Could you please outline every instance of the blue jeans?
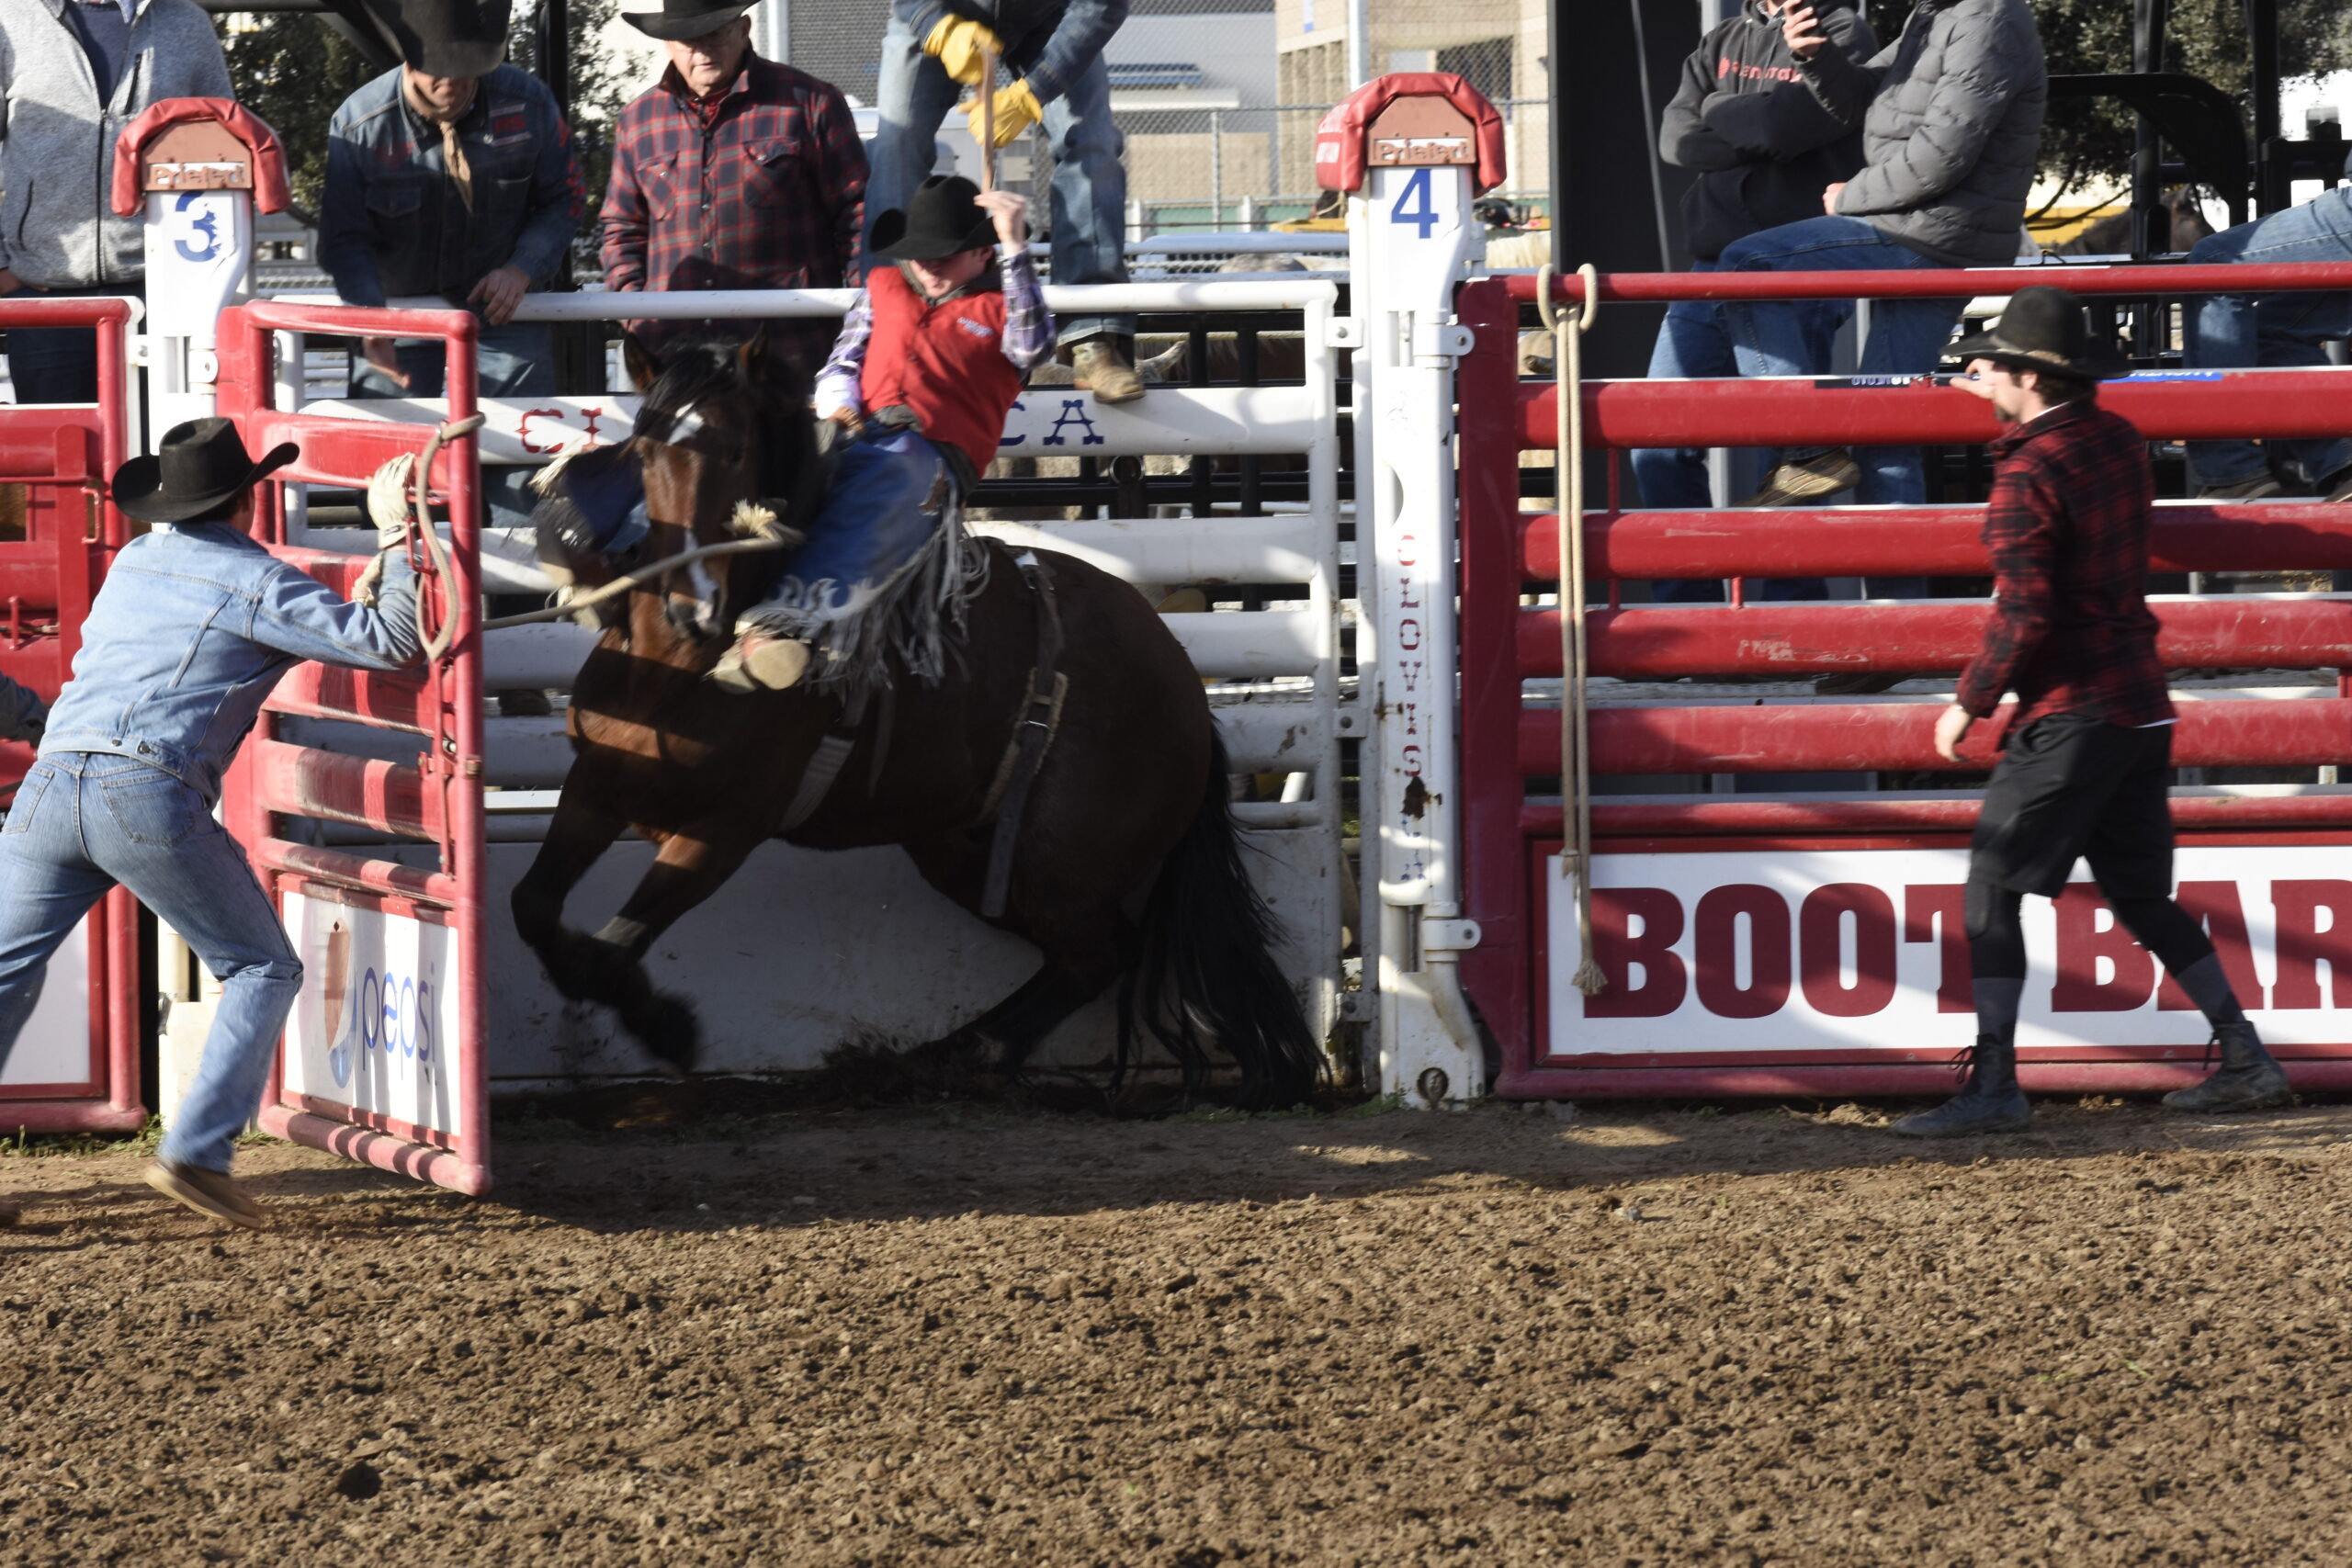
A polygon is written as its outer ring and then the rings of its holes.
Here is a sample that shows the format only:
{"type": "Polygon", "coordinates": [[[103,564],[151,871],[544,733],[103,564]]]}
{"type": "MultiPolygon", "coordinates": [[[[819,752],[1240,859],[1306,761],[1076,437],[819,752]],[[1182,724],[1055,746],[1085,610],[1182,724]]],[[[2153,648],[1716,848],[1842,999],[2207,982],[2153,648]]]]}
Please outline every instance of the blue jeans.
{"type": "MultiPolygon", "coordinates": [[[[1049,206],[1051,281],[1057,285],[1125,283],[1124,139],[1112,118],[1107,69],[1099,56],[1072,82],[1067,96],[1043,105],[1042,123],[1055,158],[1049,206]]],[[[868,230],[884,211],[904,209],[914,188],[933,170],[937,130],[963,90],[893,10],[882,46],[878,85],[879,127],[871,147],[865,209],[868,230]]],[[[1103,333],[1133,334],[1136,326],[1133,315],[1066,316],[1057,322],[1057,341],[1065,345],[1103,333]]],[[[1008,74],[1018,75],[1026,60],[1007,57],[1008,74]]]]}
{"type": "MultiPolygon", "coordinates": [[[[1824,216],[1760,231],[1727,245],[1718,264],[1726,270],[1799,271],[1926,269],[1937,265],[1855,218],[1824,216]]],[[[1830,338],[1852,310],[1852,301],[1734,301],[1724,305],[1743,377],[1821,376],[1828,370],[1830,338]]],[[[1934,372],[1966,301],[1960,299],[1874,300],[1857,372],[1865,377],[1934,372]]],[[[1863,504],[1920,504],[1927,495],[1918,447],[1858,448],[1854,454],[1861,470],[1856,496],[1863,504]]]]}
{"type": "MultiPolygon", "coordinates": [[[[552,396],[556,391],[553,335],[547,322],[509,322],[500,327],[483,326],[477,344],[478,398],[525,398],[552,396]]],[[[350,396],[355,399],[437,398],[446,394],[446,349],[439,340],[401,340],[396,344],[396,359],[411,383],[404,390],[354,352],[350,396]]],[[[485,464],[481,469],[487,525],[511,528],[527,525],[537,498],[527,488],[535,468],[485,464]]]]}
{"type": "MultiPolygon", "coordinates": [[[[95,403],[98,397],[96,329],[87,327],[70,328],[11,328],[6,331],[8,368],[17,404],[95,403]]],[[[103,288],[43,290],[23,288],[10,299],[62,299],[127,295],[143,299],[143,286],[134,283],[103,288]]]]}
{"type": "Polygon", "coordinates": [[[37,999],[46,962],[73,929],[112,886],[125,886],[189,944],[223,987],[195,1079],[159,1150],[164,1160],[227,1172],[234,1139],[255,1112],[280,1033],[300,990],[302,967],[242,850],[213,818],[199,794],[175,776],[131,759],[108,754],[65,752],[39,759],[28,773],[0,830],[0,1060],[12,1048],[37,999]]]}
{"type": "MultiPolygon", "coordinates": [[[[1740,373],[1721,304],[1711,301],[1677,301],[1668,306],[1647,371],[1649,378],[1729,378],[1740,373]]],[[[1630,459],[1643,506],[1654,509],[1705,510],[1713,506],[1705,448],[1635,448],[1630,459]]],[[[1663,604],[1724,602],[1723,580],[1668,580],[1652,583],[1653,602],[1663,604]]],[[[1825,599],[1826,584],[1819,579],[1762,581],[1758,596],[1765,602],[1825,599]]],[[[1698,259],[1690,266],[1695,273],[1716,270],[1716,262],[1698,259]]],[[[1829,321],[1826,338],[1835,338],[1835,310],[1816,307],[1829,321]]]]}
{"type": "Polygon", "coordinates": [[[943,513],[955,482],[936,446],[922,435],[902,429],[871,432],[844,449],[836,462],[825,503],[809,525],[806,541],[791,558],[778,589],[745,616],[801,637],[858,610],[929,542],[944,523],[943,513]]]}
{"type": "MultiPolygon", "coordinates": [[[[2328,364],[2324,344],[2352,335],[2352,293],[2304,291],[2267,295],[2208,295],[2188,303],[2184,363],[2189,368],[2315,367],[2328,364]]],[[[2313,200],[2203,239],[2189,253],[2189,265],[2352,262],[2352,188],[2326,189],[2313,200]]],[[[2196,479],[2205,486],[2224,485],[2266,472],[2265,450],[2249,440],[2189,441],[2186,447],[2196,479]]],[[[2271,451],[2287,456],[2302,479],[2315,486],[2352,464],[2352,439],[2316,438],[2267,443],[2271,451]]]]}

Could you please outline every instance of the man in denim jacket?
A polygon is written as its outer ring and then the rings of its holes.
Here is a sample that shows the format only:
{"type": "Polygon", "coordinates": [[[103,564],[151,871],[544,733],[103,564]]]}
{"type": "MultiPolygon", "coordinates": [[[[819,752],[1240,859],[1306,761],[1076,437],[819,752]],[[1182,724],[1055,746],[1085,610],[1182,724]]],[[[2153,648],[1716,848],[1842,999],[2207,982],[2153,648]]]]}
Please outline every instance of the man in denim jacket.
{"type": "MultiPolygon", "coordinates": [[[[533,397],[554,393],[553,343],[548,325],[512,321],[527,289],[560,276],[585,208],[582,177],[569,130],[545,85],[518,68],[502,63],[510,0],[405,0],[386,17],[402,49],[403,65],[357,89],[332,118],[319,243],[319,259],[347,305],[383,306],[390,297],[434,296],[480,313],[479,390],[485,397],[533,397]]],[[[352,385],[356,397],[439,397],[445,389],[442,344],[370,338],[352,385]]],[[[519,468],[485,476],[492,522],[516,526],[531,511],[519,468]]]]}
{"type": "Polygon", "coordinates": [[[212,817],[223,773],[279,678],[303,660],[390,671],[414,662],[419,653],[413,581],[400,521],[379,528],[379,546],[390,550],[373,609],[350,603],[249,539],[253,486],[298,455],[290,443],[253,462],[228,419],[203,419],[172,428],[155,456],[134,458],[115,474],[112,494],[124,513],[157,525],[120,552],[82,626],[82,647],[0,835],[0,1063],[29,1017],[49,957],[107,890],[124,885],[189,943],[223,987],[195,1082],[170,1125],[149,1181],[192,1209],[255,1230],[264,1217],[228,1175],[235,1137],[254,1114],[283,1024],[299,992],[302,968],[242,850],[212,817]]]}

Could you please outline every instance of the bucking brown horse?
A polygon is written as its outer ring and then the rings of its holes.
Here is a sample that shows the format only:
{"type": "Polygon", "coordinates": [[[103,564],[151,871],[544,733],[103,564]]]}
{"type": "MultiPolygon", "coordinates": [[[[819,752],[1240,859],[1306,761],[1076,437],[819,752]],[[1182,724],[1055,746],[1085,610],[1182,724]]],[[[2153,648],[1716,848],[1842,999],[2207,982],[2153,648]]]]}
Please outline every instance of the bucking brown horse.
{"type": "MultiPolygon", "coordinates": [[[[617,600],[573,688],[569,723],[575,757],[541,852],[512,897],[517,926],[565,998],[609,1005],[650,1054],[683,1071],[696,1059],[699,1024],[687,1000],[655,990],[641,962],[653,941],[735,873],[751,851],[770,837],[820,851],[899,843],[928,883],[978,915],[1018,725],[1042,712],[1032,701],[1042,642],[1035,589],[1005,547],[980,540],[939,679],[912,675],[894,653],[886,694],[857,707],[820,684],[735,695],[703,678],[730,642],[735,617],[774,582],[790,550],[709,558],[647,579],[617,600]],[[615,919],[592,936],[564,926],[563,904],[584,873],[630,827],[658,846],[655,862],[615,919]],[[835,783],[797,825],[806,773],[830,735],[835,783]]],[[[1120,985],[1114,1080],[1129,1067],[1139,1025],[1168,1047],[1193,1094],[1204,1089],[1212,1039],[1239,1066],[1242,1104],[1283,1108],[1306,1100],[1322,1076],[1322,1056],[1295,993],[1272,960],[1273,920],[1248,878],[1228,800],[1228,765],[1195,671],[1149,604],[1133,588],[1078,559],[1045,551],[1068,682],[1018,821],[999,926],[1036,945],[1043,963],[1012,994],[928,1050],[995,1050],[997,1067],[1015,1075],[1039,1038],[1115,981],[1120,985]],[[1139,922],[1125,909],[1143,893],[1139,922]]],[[[689,347],[660,366],[632,343],[628,356],[648,409],[628,450],[580,459],[640,463],[650,529],[631,566],[640,569],[741,531],[745,516],[803,523],[821,502],[821,469],[805,381],[758,339],[742,348],[689,347]]],[[[778,942],[823,924],[823,910],[776,922],[778,942]]]]}

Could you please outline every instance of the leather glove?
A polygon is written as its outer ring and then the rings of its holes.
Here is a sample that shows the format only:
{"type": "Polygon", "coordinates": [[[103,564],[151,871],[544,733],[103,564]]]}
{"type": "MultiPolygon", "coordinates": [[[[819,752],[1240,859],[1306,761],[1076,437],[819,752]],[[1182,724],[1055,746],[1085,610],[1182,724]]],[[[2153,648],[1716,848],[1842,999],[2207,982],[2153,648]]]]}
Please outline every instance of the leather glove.
{"type": "Polygon", "coordinates": [[[922,51],[939,60],[949,77],[970,85],[983,85],[984,67],[983,51],[1001,57],[1004,51],[1000,37],[980,22],[951,15],[943,18],[922,41],[922,51]]]}
{"type": "MultiPolygon", "coordinates": [[[[1024,79],[998,91],[994,96],[994,147],[1003,149],[1042,117],[1042,106],[1032,89],[1024,79]]],[[[983,130],[983,97],[976,95],[966,109],[971,135],[976,142],[981,140],[983,130]]]]}
{"type": "Polygon", "coordinates": [[[369,482],[367,500],[368,515],[377,527],[377,547],[379,551],[401,547],[405,544],[411,518],[414,465],[414,456],[404,453],[388,460],[376,470],[369,482]]]}

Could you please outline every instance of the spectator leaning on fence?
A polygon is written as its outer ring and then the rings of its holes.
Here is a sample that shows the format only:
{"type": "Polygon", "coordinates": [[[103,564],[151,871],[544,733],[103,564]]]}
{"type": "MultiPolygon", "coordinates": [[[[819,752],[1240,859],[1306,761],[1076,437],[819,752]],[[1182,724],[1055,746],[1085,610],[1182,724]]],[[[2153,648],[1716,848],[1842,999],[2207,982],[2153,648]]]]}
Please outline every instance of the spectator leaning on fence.
{"type": "MultiPolygon", "coordinates": [[[[1679,87],[1663,113],[1658,147],[1665,163],[1699,172],[1681,201],[1694,272],[1713,271],[1724,246],[1758,231],[1803,220],[1822,210],[1824,189],[1852,175],[1862,164],[1861,133],[1830,115],[1807,88],[1781,30],[1782,0],[1748,0],[1741,13],[1709,32],[1683,65],[1679,87]]],[[[1669,305],[1647,372],[1654,378],[1727,378],[1739,374],[1730,333],[1720,303],[1692,300],[1669,305]]],[[[1645,507],[1702,510],[1712,504],[1704,450],[1636,449],[1631,459],[1645,507]]],[[[1831,47],[1858,61],[1876,53],[1876,39],[1865,21],[1839,0],[1825,0],[1820,23],[1831,47]]],[[[1718,579],[1654,583],[1654,595],[1662,602],[1717,602],[1724,595],[1718,579]]],[[[1768,581],[1761,596],[1775,599],[1825,598],[1826,582],[1812,579],[1768,581]]],[[[1825,319],[1814,329],[1825,341],[1835,333],[1835,306],[1804,302],[1825,319]]]]}
{"type": "MultiPolygon", "coordinates": [[[[2301,291],[2260,295],[2206,295],[2188,303],[2185,364],[2191,368],[2315,367],[2329,364],[2325,344],[2352,335],[2352,292],[2301,291]]],[[[2352,438],[2324,437],[2265,443],[2238,440],[2189,442],[2187,450],[2203,501],[2246,502],[2278,494],[2284,488],[2276,470],[2282,469],[2333,502],[2352,502],[2352,438]]],[[[2301,205],[2205,238],[2189,252],[2189,265],[2352,262],[2352,188],[2338,185],[2301,205]]],[[[2345,172],[2352,179],[2352,158],[2345,172]]]]}
{"type": "MultiPolygon", "coordinates": [[[[625,0],[624,15],[638,29],[663,42],[670,62],[657,84],[630,103],[621,115],[602,216],[602,260],[608,286],[616,291],[831,288],[855,279],[868,168],[851,110],[838,88],[789,66],[761,59],[750,48],[749,0],[625,0]]],[[[770,321],[769,340],[811,374],[823,362],[839,323],[830,316],[770,321]]],[[[632,321],[630,327],[658,355],[680,341],[708,335],[747,339],[761,322],[750,320],[632,321]]]]}
{"type": "MultiPolygon", "coordinates": [[[[1917,0],[1898,39],[1864,65],[1831,46],[1812,6],[1799,4],[1784,14],[1784,34],[1808,86],[1833,116],[1865,131],[1865,166],[1852,180],[1827,187],[1821,216],[1763,231],[1726,246],[1718,264],[1726,270],[1875,270],[1999,265],[2015,261],[2027,195],[2034,176],[2048,90],[2041,47],[2028,0],[1917,0]]],[[[1750,504],[1796,504],[1855,487],[1862,502],[1917,503],[1926,497],[1917,447],[1866,448],[1860,457],[1831,448],[1787,454],[1750,504]]],[[[1803,302],[1757,301],[1726,306],[1743,376],[1806,376],[1827,370],[1829,345],[1819,331],[1820,313],[1803,302]]],[[[1953,298],[1874,301],[1859,368],[1865,376],[1931,373],[1966,301],[1953,298]]]]}
{"type": "MultiPolygon", "coordinates": [[[[585,207],[582,179],[570,132],[547,86],[519,68],[503,62],[511,0],[385,0],[378,8],[400,43],[403,63],[353,93],[331,120],[319,255],[345,304],[379,308],[390,298],[426,295],[477,312],[484,322],[478,347],[478,390],[488,397],[538,397],[556,392],[553,336],[548,325],[512,320],[527,289],[560,276],[585,207]]],[[[353,376],[353,396],[433,398],[444,393],[444,348],[440,341],[364,340],[364,360],[353,376]]],[[[510,527],[526,522],[533,504],[520,468],[501,468],[486,487],[492,522],[510,527]]]]}
{"type": "MultiPolygon", "coordinates": [[[[965,85],[982,87],[983,51],[999,55],[1012,82],[992,92],[995,141],[1001,148],[1042,121],[1054,163],[1049,208],[1051,277],[1057,286],[1126,282],[1124,141],[1112,117],[1104,48],[1126,17],[1128,0],[892,0],[879,70],[879,122],[868,207],[873,213],[902,209],[934,164],[938,129],[965,85]]],[[[1069,352],[1077,384],[1108,404],[1143,397],[1145,385],[1133,368],[1133,315],[1101,314],[1067,317],[1057,340],[1069,352]]],[[[965,110],[976,141],[984,125],[978,96],[965,110]]]]}
{"type": "MultiPolygon", "coordinates": [[[[119,132],[154,102],[179,96],[231,97],[234,93],[209,17],[190,0],[0,0],[0,297],[142,294],[143,218],[115,215],[107,209],[113,150],[119,132]]],[[[96,334],[90,328],[8,330],[9,371],[19,403],[94,402],[97,397],[96,334]]]]}

